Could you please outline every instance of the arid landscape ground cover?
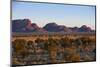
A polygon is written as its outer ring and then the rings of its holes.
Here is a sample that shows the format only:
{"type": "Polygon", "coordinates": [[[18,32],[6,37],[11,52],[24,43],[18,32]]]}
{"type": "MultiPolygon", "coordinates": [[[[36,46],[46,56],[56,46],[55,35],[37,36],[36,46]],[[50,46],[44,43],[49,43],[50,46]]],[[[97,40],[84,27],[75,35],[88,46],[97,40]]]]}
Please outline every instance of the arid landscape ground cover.
{"type": "Polygon", "coordinates": [[[73,62],[90,61],[95,61],[96,59],[96,40],[95,33],[71,33],[67,34],[66,32],[66,34],[60,33],[48,33],[44,34],[32,33],[13,33],[12,40],[12,64],[15,65],[29,65],[34,64],[32,65],[37,64],[44,64],[61,63],[73,62]]]}

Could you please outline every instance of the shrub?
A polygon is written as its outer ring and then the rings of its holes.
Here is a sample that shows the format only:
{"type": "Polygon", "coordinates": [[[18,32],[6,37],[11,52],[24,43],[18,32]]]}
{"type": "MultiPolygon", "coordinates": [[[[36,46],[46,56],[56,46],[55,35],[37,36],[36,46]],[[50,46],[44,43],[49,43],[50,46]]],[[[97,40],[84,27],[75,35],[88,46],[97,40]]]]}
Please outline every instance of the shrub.
{"type": "Polygon", "coordinates": [[[19,52],[24,50],[25,49],[26,41],[23,39],[16,39],[13,43],[13,48],[15,52],[19,53],[19,52]]]}

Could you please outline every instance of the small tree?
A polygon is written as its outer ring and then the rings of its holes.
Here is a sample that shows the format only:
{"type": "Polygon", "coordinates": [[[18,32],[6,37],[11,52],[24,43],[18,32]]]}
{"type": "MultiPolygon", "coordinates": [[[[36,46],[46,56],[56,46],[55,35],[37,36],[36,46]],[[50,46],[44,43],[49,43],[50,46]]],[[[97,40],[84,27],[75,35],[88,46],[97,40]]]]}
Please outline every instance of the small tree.
{"type": "Polygon", "coordinates": [[[15,52],[19,53],[19,52],[24,50],[25,49],[26,41],[23,39],[16,39],[13,43],[13,48],[15,52]]]}

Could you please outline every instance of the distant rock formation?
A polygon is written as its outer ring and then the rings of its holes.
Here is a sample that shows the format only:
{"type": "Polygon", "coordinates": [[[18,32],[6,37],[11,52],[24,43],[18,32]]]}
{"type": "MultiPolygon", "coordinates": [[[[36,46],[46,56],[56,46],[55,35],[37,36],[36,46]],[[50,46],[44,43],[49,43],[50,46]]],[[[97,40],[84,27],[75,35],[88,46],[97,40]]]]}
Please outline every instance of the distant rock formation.
{"type": "Polygon", "coordinates": [[[87,25],[84,25],[79,28],[79,32],[92,32],[92,29],[91,28],[86,26],[87,25]]]}
{"type": "Polygon", "coordinates": [[[36,23],[32,23],[29,19],[22,19],[24,20],[19,19],[17,20],[13,20],[12,23],[12,32],[44,32],[46,31],[38,26],[37,25],[36,23]]]}
{"type": "Polygon", "coordinates": [[[59,25],[54,22],[49,23],[44,26],[43,28],[39,27],[36,23],[32,23],[31,20],[27,19],[18,19],[16,20],[12,20],[12,32],[95,32],[95,30],[93,30],[89,27],[85,25],[82,25],[80,28],[76,27],[67,27],[63,25],[59,25]]]}
{"type": "Polygon", "coordinates": [[[47,31],[52,32],[72,32],[70,29],[63,25],[58,25],[55,23],[50,23],[46,24],[43,28],[47,31]]]}

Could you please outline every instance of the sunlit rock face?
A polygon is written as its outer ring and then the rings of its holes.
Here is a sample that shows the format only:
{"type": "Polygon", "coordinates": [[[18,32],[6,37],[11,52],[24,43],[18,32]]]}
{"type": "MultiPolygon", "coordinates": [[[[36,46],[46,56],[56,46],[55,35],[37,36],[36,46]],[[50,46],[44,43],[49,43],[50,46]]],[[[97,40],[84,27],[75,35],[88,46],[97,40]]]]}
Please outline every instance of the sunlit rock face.
{"type": "Polygon", "coordinates": [[[80,27],[67,27],[67,24],[66,26],[64,25],[59,25],[55,23],[57,22],[51,22],[46,24],[43,28],[39,27],[36,23],[32,23],[30,19],[19,19],[15,20],[12,20],[12,32],[95,32],[95,30],[93,30],[89,27],[85,25],[83,25],[80,27]]]}

